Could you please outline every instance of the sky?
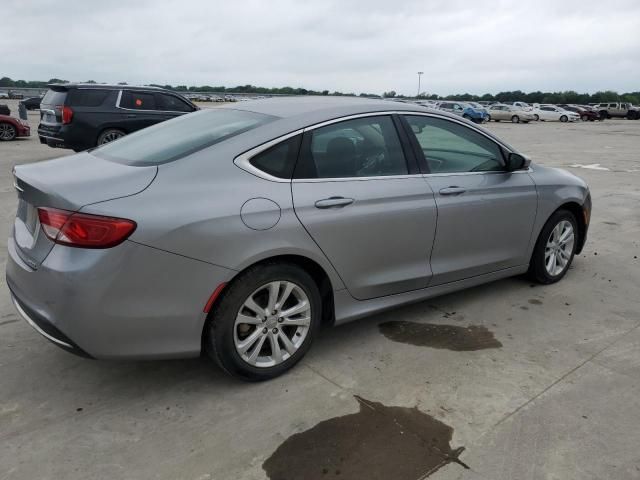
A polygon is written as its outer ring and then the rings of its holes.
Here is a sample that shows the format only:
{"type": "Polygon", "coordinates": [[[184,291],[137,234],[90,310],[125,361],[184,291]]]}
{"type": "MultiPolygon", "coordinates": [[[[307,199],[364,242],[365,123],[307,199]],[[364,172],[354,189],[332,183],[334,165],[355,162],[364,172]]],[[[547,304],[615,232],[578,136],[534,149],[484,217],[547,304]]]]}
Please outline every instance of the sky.
{"type": "Polygon", "coordinates": [[[28,0],[1,9],[3,47],[0,56],[0,75],[23,80],[47,80],[54,77],[72,81],[127,82],[131,84],[220,85],[229,87],[248,84],[270,87],[290,86],[318,90],[377,93],[393,90],[408,96],[418,92],[418,71],[422,71],[421,92],[443,94],[463,93],[482,94],[509,90],[544,91],[574,90],[587,93],[608,89],[623,92],[640,90],[640,0],[393,0],[325,0],[321,1],[285,0],[28,0]]]}

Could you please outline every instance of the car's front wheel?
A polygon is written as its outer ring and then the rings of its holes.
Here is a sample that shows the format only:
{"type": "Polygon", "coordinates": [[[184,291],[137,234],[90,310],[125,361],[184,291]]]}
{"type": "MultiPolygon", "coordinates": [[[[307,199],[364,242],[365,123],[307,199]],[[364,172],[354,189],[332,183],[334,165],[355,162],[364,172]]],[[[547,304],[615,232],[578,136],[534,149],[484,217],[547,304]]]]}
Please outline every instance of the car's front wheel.
{"type": "Polygon", "coordinates": [[[539,115],[538,114],[534,114],[534,119],[535,121],[539,121],[540,119],[539,115]]]}
{"type": "Polygon", "coordinates": [[[485,119],[487,123],[491,121],[491,115],[487,115],[485,118],[485,119]]]}
{"type": "Polygon", "coordinates": [[[572,262],[576,250],[578,231],[575,216],[567,210],[559,210],[552,215],[543,228],[538,239],[530,262],[529,275],[535,280],[543,284],[550,284],[559,281],[567,272],[572,262]]]}
{"type": "Polygon", "coordinates": [[[229,374],[246,380],[255,381],[271,379],[283,373],[295,365],[308,351],[321,323],[322,305],[319,290],[312,277],[300,267],[291,264],[273,263],[254,267],[237,277],[225,290],[211,312],[204,336],[206,351],[229,374]]]}
{"type": "Polygon", "coordinates": [[[511,118],[512,123],[519,123],[520,121],[520,120],[519,116],[515,115],[514,114],[511,118]]]}
{"type": "Polygon", "coordinates": [[[568,117],[566,115],[562,115],[559,120],[564,123],[568,121],[568,117]]]}

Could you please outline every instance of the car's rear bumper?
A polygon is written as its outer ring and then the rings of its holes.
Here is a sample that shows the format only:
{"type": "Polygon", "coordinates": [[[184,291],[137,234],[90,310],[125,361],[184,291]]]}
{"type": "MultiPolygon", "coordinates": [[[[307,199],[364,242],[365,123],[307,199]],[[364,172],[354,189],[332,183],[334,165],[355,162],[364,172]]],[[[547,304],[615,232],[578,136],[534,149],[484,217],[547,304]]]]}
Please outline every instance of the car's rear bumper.
{"type": "Polygon", "coordinates": [[[55,344],[72,352],[96,358],[171,358],[197,356],[201,349],[201,338],[206,315],[203,310],[211,294],[217,286],[228,281],[235,273],[230,270],[128,241],[114,248],[102,250],[89,250],[56,245],[36,270],[24,263],[17,253],[14,238],[9,238],[6,277],[17,309],[29,324],[55,344]]]}

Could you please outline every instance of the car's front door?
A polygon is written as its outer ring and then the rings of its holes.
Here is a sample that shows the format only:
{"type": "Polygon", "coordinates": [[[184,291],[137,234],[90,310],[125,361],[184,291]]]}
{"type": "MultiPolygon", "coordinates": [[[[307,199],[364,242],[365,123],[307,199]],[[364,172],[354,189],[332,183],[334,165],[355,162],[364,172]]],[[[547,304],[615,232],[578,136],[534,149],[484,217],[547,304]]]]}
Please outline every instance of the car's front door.
{"type": "Polygon", "coordinates": [[[537,209],[537,194],[534,182],[526,170],[511,172],[505,170],[504,150],[500,145],[482,133],[455,121],[430,116],[406,115],[408,130],[414,133],[422,158],[429,170],[425,177],[434,192],[438,210],[437,231],[431,256],[432,285],[447,283],[528,263],[527,253],[537,209]]]}
{"type": "Polygon", "coordinates": [[[394,120],[391,115],[375,115],[340,121],[305,132],[292,184],[292,195],[296,215],[340,275],[351,295],[358,299],[368,299],[426,287],[431,277],[429,262],[436,226],[436,209],[433,192],[418,170],[412,153],[403,148],[394,120]]]}

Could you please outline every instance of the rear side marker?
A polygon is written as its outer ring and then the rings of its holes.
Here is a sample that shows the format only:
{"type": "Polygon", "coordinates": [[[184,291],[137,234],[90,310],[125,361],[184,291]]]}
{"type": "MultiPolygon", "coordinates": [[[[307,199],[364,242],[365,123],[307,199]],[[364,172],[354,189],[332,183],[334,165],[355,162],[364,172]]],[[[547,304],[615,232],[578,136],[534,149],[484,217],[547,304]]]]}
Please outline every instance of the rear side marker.
{"type": "Polygon", "coordinates": [[[205,313],[209,313],[216,300],[222,292],[224,288],[226,285],[226,283],[222,283],[216,288],[210,297],[204,308],[203,312],[205,313]]]}

